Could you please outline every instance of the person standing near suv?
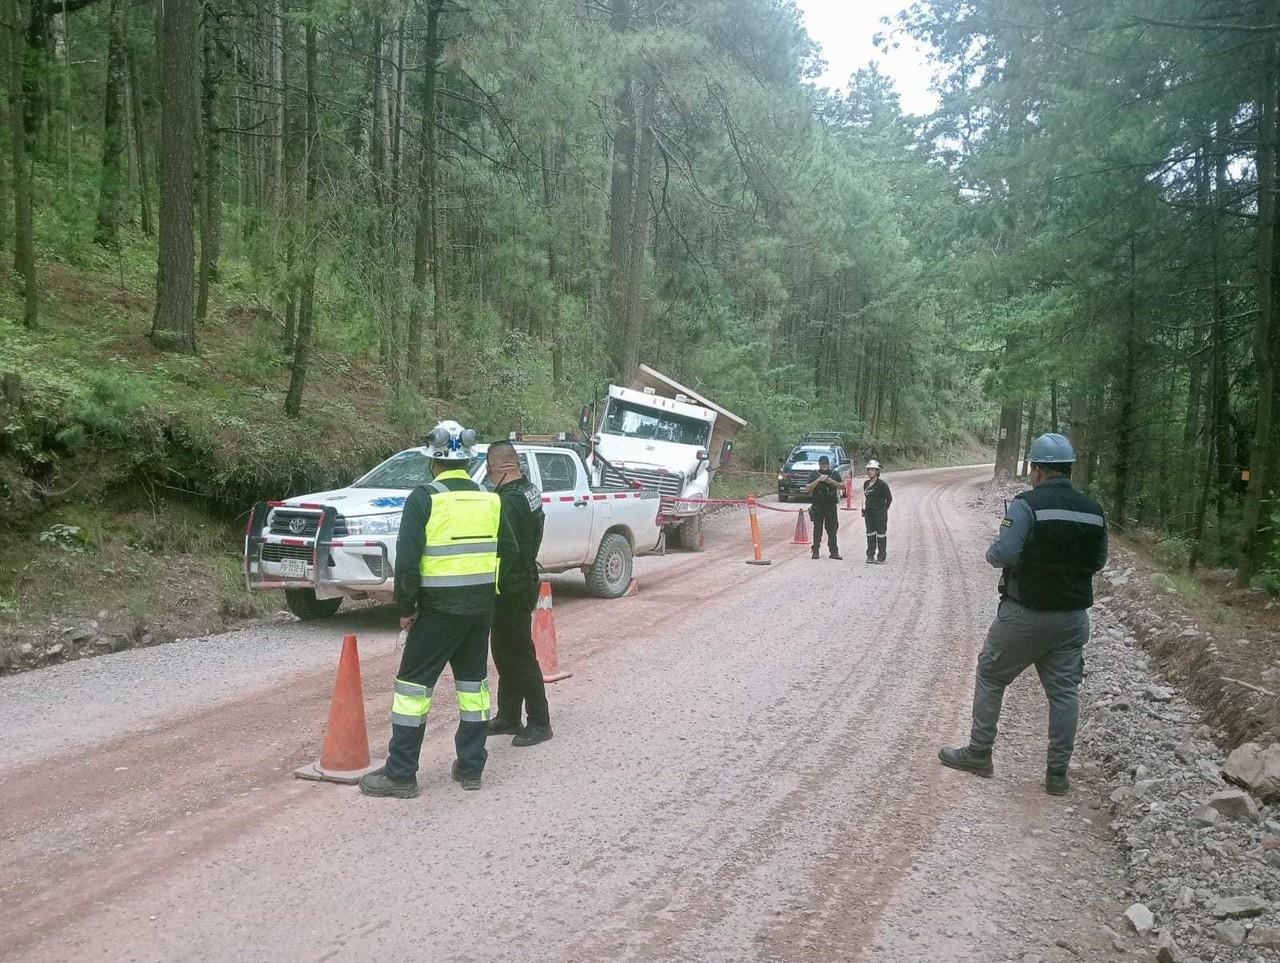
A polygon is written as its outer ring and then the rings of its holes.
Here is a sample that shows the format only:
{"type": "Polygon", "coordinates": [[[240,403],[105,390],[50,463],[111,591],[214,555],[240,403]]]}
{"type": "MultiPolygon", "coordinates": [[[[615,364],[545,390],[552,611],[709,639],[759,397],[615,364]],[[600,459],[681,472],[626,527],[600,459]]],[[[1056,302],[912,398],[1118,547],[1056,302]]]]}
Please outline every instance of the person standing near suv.
{"type": "Polygon", "coordinates": [[[831,559],[840,560],[837,538],[839,493],[844,485],[840,473],[831,469],[829,456],[823,455],[819,460],[819,469],[812,473],[805,489],[811,496],[810,516],[813,524],[812,559],[819,558],[823,528],[826,528],[829,554],[831,559]]]}
{"type": "Polygon", "coordinates": [[[886,561],[887,545],[887,521],[888,511],[892,501],[892,494],[888,485],[881,477],[881,466],[877,460],[873,459],[866,464],[867,479],[863,484],[863,503],[862,512],[865,522],[867,543],[866,564],[882,564],[886,561]]]}

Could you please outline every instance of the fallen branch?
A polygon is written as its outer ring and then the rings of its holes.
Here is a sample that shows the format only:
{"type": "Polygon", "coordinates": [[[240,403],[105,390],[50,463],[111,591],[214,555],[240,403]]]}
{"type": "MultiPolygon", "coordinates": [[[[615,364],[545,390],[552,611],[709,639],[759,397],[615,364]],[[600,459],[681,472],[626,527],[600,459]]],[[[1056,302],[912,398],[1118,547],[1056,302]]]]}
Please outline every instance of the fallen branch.
{"type": "Polygon", "coordinates": [[[1263,687],[1252,684],[1236,679],[1229,677],[1220,677],[1223,682],[1231,683],[1252,691],[1274,698],[1276,697],[1276,693],[1263,687]]]}

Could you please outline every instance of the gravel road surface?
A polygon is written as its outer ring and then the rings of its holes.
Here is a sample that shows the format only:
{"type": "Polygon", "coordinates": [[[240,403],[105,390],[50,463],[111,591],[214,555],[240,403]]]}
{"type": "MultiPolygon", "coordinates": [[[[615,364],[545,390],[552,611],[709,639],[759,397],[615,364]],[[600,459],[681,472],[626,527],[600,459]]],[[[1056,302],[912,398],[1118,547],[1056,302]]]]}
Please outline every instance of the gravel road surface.
{"type": "Polygon", "coordinates": [[[998,520],[972,506],[989,469],[961,468],[896,474],[888,566],[865,566],[859,515],[841,512],[845,561],[811,560],[807,548],[789,545],[796,512],[760,513],[769,568],[743,565],[751,550],[745,515],[731,511],[709,520],[706,552],[638,560],[639,596],[608,602],[587,598],[578,576],[554,577],[561,664],[575,674],[550,688],[555,740],[526,750],[493,738],[482,792],[464,794],[448,778],[456,714],[446,673],[429,721],[418,800],[369,800],[352,788],[295,781],[291,770],[317,756],[342,632],[358,632],[373,749],[384,749],[397,626],[389,607],[367,607],[322,623],[285,623],[81,661],[0,680],[0,958],[18,960],[339,960],[368,959],[616,961],[717,960],[1019,960],[1028,947],[1059,946],[1063,959],[1112,960],[1112,941],[1097,921],[1119,918],[1121,861],[1074,801],[1043,795],[1044,707],[1033,673],[1010,691],[995,780],[977,780],[939,767],[936,748],[965,738],[973,661],[995,604],[994,575],[980,556],[998,520]]]}

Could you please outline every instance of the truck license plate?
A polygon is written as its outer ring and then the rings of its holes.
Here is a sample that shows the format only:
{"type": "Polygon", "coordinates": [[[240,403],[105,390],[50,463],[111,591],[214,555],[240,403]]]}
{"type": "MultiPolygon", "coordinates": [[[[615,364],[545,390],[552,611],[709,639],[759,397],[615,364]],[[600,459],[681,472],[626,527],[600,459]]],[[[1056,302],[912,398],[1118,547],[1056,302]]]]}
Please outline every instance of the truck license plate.
{"type": "Polygon", "coordinates": [[[285,559],[281,561],[281,572],[284,577],[293,578],[305,578],[307,575],[307,565],[305,561],[296,559],[285,559]]]}

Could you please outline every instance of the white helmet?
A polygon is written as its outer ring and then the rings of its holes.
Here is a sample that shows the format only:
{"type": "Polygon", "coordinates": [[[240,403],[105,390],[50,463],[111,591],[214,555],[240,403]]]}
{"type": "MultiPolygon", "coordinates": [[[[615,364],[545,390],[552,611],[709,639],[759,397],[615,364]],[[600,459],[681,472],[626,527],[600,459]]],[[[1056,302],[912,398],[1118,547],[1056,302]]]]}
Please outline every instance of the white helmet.
{"type": "Polygon", "coordinates": [[[433,460],[457,462],[467,462],[476,456],[473,447],[477,439],[476,432],[472,429],[465,429],[457,421],[445,420],[435,426],[425,440],[424,445],[428,450],[428,454],[433,460]]]}
{"type": "Polygon", "coordinates": [[[876,459],[872,459],[867,462],[866,466],[866,470],[872,470],[881,471],[881,465],[876,459]]]}

